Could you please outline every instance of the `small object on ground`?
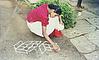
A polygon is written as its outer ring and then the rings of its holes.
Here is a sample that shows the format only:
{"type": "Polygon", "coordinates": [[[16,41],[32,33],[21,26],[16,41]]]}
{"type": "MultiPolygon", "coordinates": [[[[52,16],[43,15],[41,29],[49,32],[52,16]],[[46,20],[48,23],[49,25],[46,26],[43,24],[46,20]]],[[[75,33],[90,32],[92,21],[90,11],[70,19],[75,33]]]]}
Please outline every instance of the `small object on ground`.
{"type": "Polygon", "coordinates": [[[81,12],[78,12],[78,16],[81,16],[81,12]]]}

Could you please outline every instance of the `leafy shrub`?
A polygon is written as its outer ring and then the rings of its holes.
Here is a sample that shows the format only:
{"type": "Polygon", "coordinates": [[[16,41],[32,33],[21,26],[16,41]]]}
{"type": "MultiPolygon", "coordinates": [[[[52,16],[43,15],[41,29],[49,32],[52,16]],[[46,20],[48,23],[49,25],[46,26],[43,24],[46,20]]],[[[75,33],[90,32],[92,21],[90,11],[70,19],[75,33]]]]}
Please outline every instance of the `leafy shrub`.
{"type": "Polygon", "coordinates": [[[65,2],[65,3],[59,1],[61,0],[41,0],[40,2],[32,4],[31,5],[30,7],[33,9],[41,5],[41,4],[48,3],[48,4],[51,3],[56,4],[60,6],[62,10],[62,20],[64,24],[65,29],[69,28],[73,28],[75,25],[76,21],[75,17],[76,19],[76,14],[72,7],[71,7],[69,3],[65,2]]]}

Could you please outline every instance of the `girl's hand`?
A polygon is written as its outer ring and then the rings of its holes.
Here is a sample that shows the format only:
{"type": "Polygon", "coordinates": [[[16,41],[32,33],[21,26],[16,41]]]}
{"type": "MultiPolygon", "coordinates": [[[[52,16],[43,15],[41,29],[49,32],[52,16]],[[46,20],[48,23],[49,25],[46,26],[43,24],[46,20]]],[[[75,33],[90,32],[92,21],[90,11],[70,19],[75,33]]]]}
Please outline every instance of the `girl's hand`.
{"type": "Polygon", "coordinates": [[[61,15],[59,15],[59,24],[65,25],[64,24],[62,20],[61,15]]]}
{"type": "Polygon", "coordinates": [[[60,51],[60,47],[55,43],[54,42],[53,47],[54,51],[56,52],[60,51]]]}
{"type": "Polygon", "coordinates": [[[62,25],[63,25],[65,24],[61,21],[61,22],[58,23],[62,25]]]}

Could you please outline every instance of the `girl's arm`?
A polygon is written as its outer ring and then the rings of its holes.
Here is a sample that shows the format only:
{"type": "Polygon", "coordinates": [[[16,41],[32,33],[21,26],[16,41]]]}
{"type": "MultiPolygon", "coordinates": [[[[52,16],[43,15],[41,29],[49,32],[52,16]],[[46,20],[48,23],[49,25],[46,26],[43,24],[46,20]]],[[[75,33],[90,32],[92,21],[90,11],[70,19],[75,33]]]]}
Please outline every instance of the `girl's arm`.
{"type": "Polygon", "coordinates": [[[53,46],[54,43],[50,38],[46,32],[46,27],[44,25],[42,28],[42,33],[48,42],[52,44],[53,46]]]}
{"type": "Polygon", "coordinates": [[[62,20],[61,15],[59,15],[59,23],[63,25],[64,24],[62,20]]]}
{"type": "Polygon", "coordinates": [[[53,48],[55,51],[59,51],[60,49],[60,47],[52,41],[46,32],[46,28],[47,27],[43,26],[42,27],[43,34],[45,38],[53,47],[53,48]]]}

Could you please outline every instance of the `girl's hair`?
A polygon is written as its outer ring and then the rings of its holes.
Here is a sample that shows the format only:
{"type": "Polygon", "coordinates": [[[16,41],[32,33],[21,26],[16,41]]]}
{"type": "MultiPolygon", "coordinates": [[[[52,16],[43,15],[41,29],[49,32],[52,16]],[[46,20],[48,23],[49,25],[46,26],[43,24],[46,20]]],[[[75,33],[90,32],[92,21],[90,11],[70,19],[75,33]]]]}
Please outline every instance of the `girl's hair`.
{"type": "Polygon", "coordinates": [[[60,7],[57,5],[52,4],[48,4],[48,6],[50,9],[54,9],[56,11],[54,12],[60,15],[61,15],[62,11],[60,7]]]}

